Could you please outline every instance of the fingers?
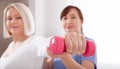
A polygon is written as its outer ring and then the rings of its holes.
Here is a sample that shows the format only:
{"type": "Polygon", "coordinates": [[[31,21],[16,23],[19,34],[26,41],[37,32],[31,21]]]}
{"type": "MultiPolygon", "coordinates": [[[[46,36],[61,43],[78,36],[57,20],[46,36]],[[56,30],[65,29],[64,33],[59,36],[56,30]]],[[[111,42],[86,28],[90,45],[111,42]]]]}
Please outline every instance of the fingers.
{"type": "Polygon", "coordinates": [[[47,51],[48,55],[52,58],[60,58],[65,56],[64,53],[66,52],[64,52],[61,54],[52,54],[50,50],[49,51],[49,47],[48,46],[47,51]]]}
{"type": "Polygon", "coordinates": [[[77,55],[78,54],[79,55],[84,53],[86,48],[86,40],[84,36],[82,35],[80,35],[78,41],[78,46],[79,44],[78,49],[77,55]]]}
{"type": "Polygon", "coordinates": [[[58,55],[52,54],[50,50],[49,51],[49,47],[48,46],[47,51],[48,55],[53,58],[58,58],[60,56],[58,55]]]}
{"type": "Polygon", "coordinates": [[[82,47],[82,43],[81,36],[78,36],[78,50],[76,54],[80,55],[81,53],[82,47]]]}
{"type": "Polygon", "coordinates": [[[64,53],[60,55],[60,58],[64,59],[63,58],[71,57],[71,54],[67,52],[64,52],[64,53]]]}
{"type": "Polygon", "coordinates": [[[78,51],[78,34],[74,32],[73,31],[70,35],[70,38],[72,42],[71,42],[73,46],[72,47],[72,54],[76,54],[78,51]]]}
{"type": "Polygon", "coordinates": [[[84,36],[81,36],[82,44],[83,45],[81,53],[83,54],[85,52],[86,48],[86,40],[84,36]]]}
{"type": "Polygon", "coordinates": [[[74,32],[70,33],[66,33],[65,35],[65,39],[66,51],[71,54],[73,54],[77,53],[78,49],[78,37],[76,33],[74,32]]]}
{"type": "Polygon", "coordinates": [[[69,33],[68,33],[66,34],[65,35],[65,42],[66,50],[68,53],[72,53],[73,46],[72,42],[70,38],[71,37],[69,33]]]}
{"type": "Polygon", "coordinates": [[[75,54],[79,55],[84,53],[85,52],[86,44],[86,40],[84,36],[80,34],[73,32],[71,33],[66,33],[65,38],[66,51],[70,53],[71,54],[75,54]]]}

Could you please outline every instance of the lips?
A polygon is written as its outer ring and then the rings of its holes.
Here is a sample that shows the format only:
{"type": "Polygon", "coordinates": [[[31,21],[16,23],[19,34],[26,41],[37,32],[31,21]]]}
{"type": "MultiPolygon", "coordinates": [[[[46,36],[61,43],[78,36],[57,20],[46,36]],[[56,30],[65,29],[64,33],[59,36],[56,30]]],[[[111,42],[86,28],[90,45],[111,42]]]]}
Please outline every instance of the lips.
{"type": "Polygon", "coordinates": [[[19,26],[13,26],[10,28],[14,30],[19,28],[19,26]]]}
{"type": "Polygon", "coordinates": [[[74,26],[69,26],[66,28],[70,29],[74,26]]]}
{"type": "Polygon", "coordinates": [[[70,30],[74,27],[72,25],[68,25],[65,27],[69,30],[70,30]]]}

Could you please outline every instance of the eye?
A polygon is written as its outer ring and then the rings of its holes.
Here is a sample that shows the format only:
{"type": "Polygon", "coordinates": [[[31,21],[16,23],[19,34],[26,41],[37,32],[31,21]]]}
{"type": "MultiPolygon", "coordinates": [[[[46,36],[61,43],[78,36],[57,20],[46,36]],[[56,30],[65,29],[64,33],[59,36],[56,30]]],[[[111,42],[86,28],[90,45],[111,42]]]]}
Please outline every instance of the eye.
{"type": "Polygon", "coordinates": [[[13,19],[10,17],[8,18],[6,19],[10,21],[13,19]]]}
{"type": "Polygon", "coordinates": [[[65,20],[67,20],[67,17],[62,18],[65,20]]]}
{"type": "Polygon", "coordinates": [[[73,16],[70,18],[74,19],[77,17],[73,16]]]}
{"type": "Polygon", "coordinates": [[[15,18],[17,19],[22,19],[20,16],[18,17],[15,18]]]}

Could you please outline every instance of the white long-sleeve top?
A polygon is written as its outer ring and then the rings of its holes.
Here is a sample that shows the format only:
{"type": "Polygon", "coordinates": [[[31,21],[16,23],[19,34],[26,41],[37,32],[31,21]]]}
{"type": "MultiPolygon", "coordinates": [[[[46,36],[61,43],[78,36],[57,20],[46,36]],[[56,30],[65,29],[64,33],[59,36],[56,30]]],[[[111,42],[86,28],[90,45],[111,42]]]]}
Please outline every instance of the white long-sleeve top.
{"type": "MultiPolygon", "coordinates": [[[[30,37],[23,42],[13,53],[6,57],[1,57],[0,60],[0,69],[41,69],[42,67],[43,60],[44,56],[47,56],[46,48],[47,46],[46,42],[46,38],[39,36],[40,37],[32,36],[30,37]]],[[[8,48],[12,48],[14,45],[12,41],[9,46],[8,47],[8,48]]]]}

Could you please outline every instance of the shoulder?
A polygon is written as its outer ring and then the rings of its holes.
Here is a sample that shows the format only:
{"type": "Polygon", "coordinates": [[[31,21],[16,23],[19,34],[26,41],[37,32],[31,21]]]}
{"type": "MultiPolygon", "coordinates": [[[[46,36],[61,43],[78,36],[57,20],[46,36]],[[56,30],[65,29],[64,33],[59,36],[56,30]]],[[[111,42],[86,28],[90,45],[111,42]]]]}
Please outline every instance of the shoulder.
{"type": "Polygon", "coordinates": [[[87,41],[87,43],[93,43],[96,47],[96,41],[95,43],[94,39],[87,37],[85,37],[87,41]]]}
{"type": "Polygon", "coordinates": [[[9,48],[13,47],[13,40],[8,46],[7,48],[9,48]]]}
{"type": "Polygon", "coordinates": [[[47,39],[43,36],[39,36],[35,35],[30,37],[31,39],[32,44],[41,44],[45,42],[46,40],[47,39]]]}
{"type": "Polygon", "coordinates": [[[25,43],[27,44],[25,45],[29,45],[27,47],[37,50],[35,49],[38,49],[38,47],[42,47],[44,43],[46,40],[46,38],[42,36],[38,36],[34,35],[32,36],[31,36],[27,39],[25,43]]]}
{"type": "Polygon", "coordinates": [[[90,40],[95,41],[91,38],[87,37],[84,37],[88,40],[90,40]]]}
{"type": "Polygon", "coordinates": [[[47,39],[43,36],[39,36],[33,35],[35,36],[30,36],[28,39],[28,41],[26,45],[29,45],[25,47],[29,48],[28,49],[28,50],[37,55],[39,51],[39,49],[42,50],[44,50],[45,46],[44,44],[46,40],[47,39]]]}

